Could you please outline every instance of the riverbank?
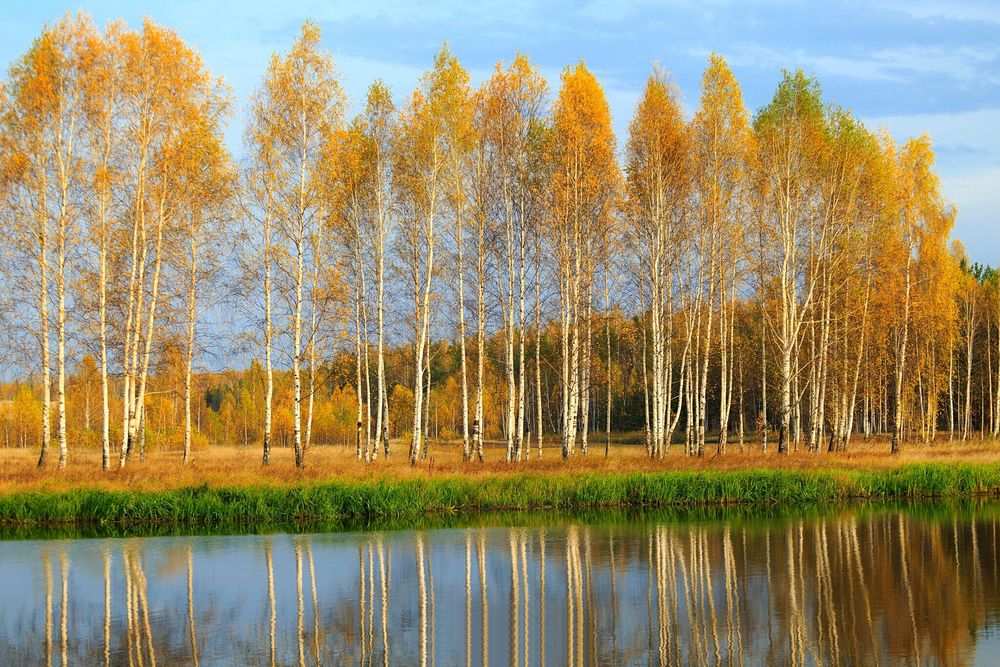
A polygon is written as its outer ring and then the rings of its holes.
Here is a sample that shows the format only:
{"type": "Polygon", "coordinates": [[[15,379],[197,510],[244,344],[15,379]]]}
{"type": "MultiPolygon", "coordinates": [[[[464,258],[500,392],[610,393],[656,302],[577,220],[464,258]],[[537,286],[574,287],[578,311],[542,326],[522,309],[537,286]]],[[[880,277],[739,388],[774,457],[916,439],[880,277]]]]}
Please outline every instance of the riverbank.
{"type": "Polygon", "coordinates": [[[674,470],[549,472],[516,468],[500,473],[377,476],[369,470],[369,478],[288,481],[242,485],[237,482],[156,489],[83,488],[10,490],[0,493],[0,525],[7,527],[77,525],[106,526],[170,526],[178,528],[248,527],[261,526],[292,528],[304,524],[319,524],[327,528],[408,524],[429,516],[457,516],[487,512],[554,510],[647,509],[732,504],[758,506],[811,504],[862,499],[965,498],[1000,495],[1000,462],[920,462],[862,468],[820,464],[812,467],[674,470]]]}

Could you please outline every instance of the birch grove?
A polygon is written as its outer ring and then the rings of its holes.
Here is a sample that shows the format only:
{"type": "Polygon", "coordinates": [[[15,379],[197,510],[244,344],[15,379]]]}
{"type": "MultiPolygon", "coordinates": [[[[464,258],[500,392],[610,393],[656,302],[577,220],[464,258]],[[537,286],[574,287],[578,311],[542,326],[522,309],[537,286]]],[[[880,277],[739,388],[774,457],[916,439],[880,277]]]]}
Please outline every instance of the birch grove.
{"type": "Polygon", "coordinates": [[[722,55],[709,56],[697,105],[688,111],[667,69],[656,65],[643,86],[618,154],[610,107],[597,76],[581,61],[550,82],[525,54],[517,54],[476,79],[446,45],[409,95],[377,80],[360,100],[348,100],[318,26],[307,22],[287,50],[274,54],[249,100],[236,100],[177,33],[147,20],[137,29],[115,21],[100,31],[87,16],[67,16],[47,27],[9,70],[0,94],[0,219],[4,225],[1,308],[18,374],[0,383],[3,446],[37,447],[39,465],[47,465],[57,446],[59,468],[98,448],[102,469],[143,459],[147,447],[174,451],[187,463],[208,445],[254,446],[266,465],[280,448],[301,468],[310,447],[343,444],[360,463],[374,466],[403,441],[411,464],[432,465],[438,452],[469,462],[525,462],[558,437],[563,458],[587,454],[596,432],[608,457],[633,443],[649,457],[723,455],[776,442],[778,453],[844,453],[861,440],[897,453],[907,441],[967,440],[1000,436],[1000,284],[995,269],[973,262],[952,233],[958,209],[942,196],[929,136],[895,140],[886,128],[868,128],[801,71],[784,72],[771,100],[756,111],[746,108],[740,85],[722,55]],[[229,147],[224,128],[237,111],[243,142],[229,147]]]}

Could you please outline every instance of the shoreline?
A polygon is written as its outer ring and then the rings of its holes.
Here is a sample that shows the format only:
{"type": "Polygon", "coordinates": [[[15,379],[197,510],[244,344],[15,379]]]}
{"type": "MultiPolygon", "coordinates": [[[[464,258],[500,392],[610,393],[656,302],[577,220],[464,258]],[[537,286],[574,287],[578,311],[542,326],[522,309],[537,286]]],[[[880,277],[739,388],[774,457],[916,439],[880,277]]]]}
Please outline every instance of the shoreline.
{"type": "Polygon", "coordinates": [[[565,473],[514,472],[466,478],[456,475],[403,479],[313,481],[287,485],[197,486],[163,490],[122,491],[84,488],[64,491],[16,491],[0,495],[0,528],[9,529],[60,527],[167,527],[180,529],[322,526],[334,530],[354,526],[396,526],[434,517],[466,517],[499,512],[578,512],[738,506],[750,507],[789,506],[846,501],[880,500],[955,499],[1000,496],[1000,463],[907,463],[887,468],[866,470],[831,467],[808,469],[677,470],[649,472],[565,473]]]}

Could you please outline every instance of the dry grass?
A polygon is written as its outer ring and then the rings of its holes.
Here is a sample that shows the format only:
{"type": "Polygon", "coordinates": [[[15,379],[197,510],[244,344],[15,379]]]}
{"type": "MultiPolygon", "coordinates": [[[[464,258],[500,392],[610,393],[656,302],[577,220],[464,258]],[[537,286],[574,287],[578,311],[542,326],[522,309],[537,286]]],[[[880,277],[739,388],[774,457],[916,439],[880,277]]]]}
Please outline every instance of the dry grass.
{"type": "Polygon", "coordinates": [[[766,455],[755,447],[741,453],[734,445],[725,456],[686,457],[681,446],[673,446],[665,460],[650,461],[641,446],[613,444],[606,459],[603,441],[593,442],[589,455],[562,461],[557,442],[553,437],[540,460],[533,451],[531,459],[514,465],[503,463],[503,451],[497,444],[487,449],[485,463],[462,463],[460,443],[432,443],[429,460],[411,468],[407,461],[406,443],[393,442],[394,454],[369,466],[357,461],[353,449],[339,446],[316,446],[307,453],[305,470],[294,469],[291,449],[274,450],[270,467],[261,467],[259,449],[216,447],[195,451],[191,464],[183,465],[179,451],[150,452],[143,463],[134,458],[123,471],[115,467],[107,473],[100,471],[100,453],[92,450],[71,450],[69,467],[59,472],[53,463],[46,469],[37,469],[37,450],[0,450],[0,495],[23,491],[53,492],[86,489],[133,491],[157,491],[205,485],[212,487],[291,486],[309,482],[458,477],[500,477],[524,473],[549,474],[688,470],[699,471],[734,471],[760,468],[791,470],[835,469],[858,470],[888,469],[911,463],[1000,463],[1000,441],[982,441],[905,445],[902,454],[891,456],[887,440],[854,441],[850,452],[838,454],[795,452],[780,457],[772,446],[766,455]]]}

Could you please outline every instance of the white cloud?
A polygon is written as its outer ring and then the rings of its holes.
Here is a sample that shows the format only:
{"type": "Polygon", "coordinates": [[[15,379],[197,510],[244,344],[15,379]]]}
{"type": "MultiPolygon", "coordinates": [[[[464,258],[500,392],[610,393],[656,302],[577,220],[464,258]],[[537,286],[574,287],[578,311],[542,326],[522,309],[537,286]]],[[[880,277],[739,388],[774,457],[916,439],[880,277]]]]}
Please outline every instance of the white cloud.
{"type": "Polygon", "coordinates": [[[982,21],[994,23],[1000,23],[1000,5],[993,0],[975,1],[968,1],[950,0],[943,2],[935,0],[904,0],[885,3],[887,7],[918,18],[941,18],[962,21],[982,21]]]}
{"type": "MultiPolygon", "coordinates": [[[[909,83],[922,76],[941,75],[963,83],[981,77],[994,81],[998,79],[989,66],[1000,56],[1000,47],[986,48],[965,47],[956,49],[908,46],[879,49],[851,56],[811,53],[802,49],[788,50],[776,49],[753,43],[743,43],[723,50],[733,64],[763,68],[785,68],[800,67],[819,76],[834,76],[852,78],[865,81],[889,81],[897,83],[909,83]]],[[[687,49],[687,54],[705,57],[709,51],[705,49],[687,49]]]]}
{"type": "Polygon", "coordinates": [[[970,259],[995,265],[1000,264],[1000,131],[1000,108],[989,108],[980,110],[952,113],[890,116],[864,119],[870,128],[885,127],[899,142],[926,132],[931,136],[937,155],[937,170],[941,179],[941,192],[944,198],[958,206],[958,215],[953,235],[962,240],[970,259]]]}
{"type": "Polygon", "coordinates": [[[977,154],[1000,165],[1000,113],[1000,108],[987,108],[978,110],[952,113],[902,115],[869,118],[865,119],[866,124],[873,129],[884,127],[898,140],[927,133],[933,138],[934,144],[939,150],[977,154]]]}

